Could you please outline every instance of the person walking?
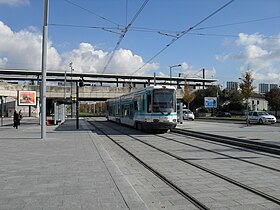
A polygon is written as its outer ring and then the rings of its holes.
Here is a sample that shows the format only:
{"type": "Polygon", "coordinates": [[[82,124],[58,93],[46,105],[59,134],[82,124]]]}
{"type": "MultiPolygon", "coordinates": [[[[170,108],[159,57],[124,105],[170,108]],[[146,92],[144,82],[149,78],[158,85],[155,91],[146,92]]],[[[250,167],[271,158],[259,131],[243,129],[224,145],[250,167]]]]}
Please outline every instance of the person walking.
{"type": "Polygon", "coordinates": [[[13,119],[14,123],[13,127],[17,129],[18,129],[19,121],[19,115],[15,109],[14,114],[14,118],[13,119]]]}
{"type": "Polygon", "coordinates": [[[19,116],[18,126],[19,124],[20,126],[20,123],[23,117],[22,114],[21,109],[18,114],[19,116]]]}

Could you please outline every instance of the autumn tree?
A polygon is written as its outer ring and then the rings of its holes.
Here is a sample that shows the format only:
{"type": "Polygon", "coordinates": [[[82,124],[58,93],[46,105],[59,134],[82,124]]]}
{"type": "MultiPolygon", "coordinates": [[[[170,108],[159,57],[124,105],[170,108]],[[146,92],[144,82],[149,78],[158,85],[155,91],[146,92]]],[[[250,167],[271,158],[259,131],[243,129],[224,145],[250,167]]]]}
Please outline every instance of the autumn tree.
{"type": "Polygon", "coordinates": [[[279,110],[280,108],[280,88],[275,88],[271,89],[267,94],[266,92],[265,98],[268,102],[270,107],[274,110],[276,111],[276,117],[277,115],[277,110],[279,110]]]}
{"type": "Polygon", "coordinates": [[[253,88],[254,90],[253,84],[253,80],[252,73],[248,71],[242,76],[244,77],[240,78],[241,81],[239,85],[241,90],[242,97],[246,99],[246,103],[247,111],[248,113],[248,100],[253,94],[253,88]]]}
{"type": "Polygon", "coordinates": [[[85,104],[80,104],[80,112],[89,113],[89,109],[90,105],[87,103],[83,103],[85,104]]]}
{"type": "Polygon", "coordinates": [[[194,94],[192,89],[185,80],[184,89],[184,91],[183,100],[186,105],[187,103],[187,107],[189,110],[189,104],[194,100],[195,96],[195,94],[194,94]]]}

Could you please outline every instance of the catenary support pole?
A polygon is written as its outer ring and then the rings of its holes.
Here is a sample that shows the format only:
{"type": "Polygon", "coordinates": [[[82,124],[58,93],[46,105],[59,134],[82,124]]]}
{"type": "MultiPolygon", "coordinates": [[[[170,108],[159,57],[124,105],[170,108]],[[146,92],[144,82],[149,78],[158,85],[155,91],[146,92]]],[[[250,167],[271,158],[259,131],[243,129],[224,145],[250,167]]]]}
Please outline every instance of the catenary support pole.
{"type": "Polygon", "coordinates": [[[45,139],[46,137],[46,69],[47,51],[48,31],[48,0],[44,0],[44,14],[43,33],[42,52],[42,76],[41,91],[40,95],[41,105],[41,139],[45,139]]]}
{"type": "Polygon", "coordinates": [[[77,81],[76,84],[76,129],[79,129],[79,86],[77,81]]]}
{"type": "Polygon", "coordinates": [[[0,96],[1,106],[1,128],[3,125],[3,117],[4,109],[3,98],[4,97],[0,96]]]}

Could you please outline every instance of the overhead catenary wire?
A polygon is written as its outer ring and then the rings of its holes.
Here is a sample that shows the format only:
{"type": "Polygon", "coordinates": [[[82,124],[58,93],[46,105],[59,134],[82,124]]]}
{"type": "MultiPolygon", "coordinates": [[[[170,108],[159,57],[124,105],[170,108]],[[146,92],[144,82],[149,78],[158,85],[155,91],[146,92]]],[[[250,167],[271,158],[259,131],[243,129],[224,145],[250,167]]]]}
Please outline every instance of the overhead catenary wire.
{"type": "MultiPolygon", "coordinates": [[[[174,37],[177,37],[180,32],[181,31],[177,31],[165,29],[148,28],[144,27],[130,27],[130,32],[135,32],[133,31],[140,32],[157,33],[163,35],[174,37]],[[175,34],[177,35],[172,35],[175,34]]],[[[243,21],[231,23],[229,23],[213,26],[203,27],[195,29],[193,30],[195,31],[200,30],[204,30],[209,29],[218,28],[236,25],[240,25],[249,23],[256,22],[265,21],[275,19],[280,19],[280,16],[272,16],[274,17],[269,17],[258,19],[243,21]]],[[[50,26],[73,27],[76,27],[87,28],[107,30],[110,32],[116,33],[120,34],[122,30],[119,24],[118,27],[110,27],[96,26],[82,25],[64,24],[52,23],[47,24],[50,26]],[[118,30],[119,32],[109,31],[111,30],[118,30]]],[[[228,35],[231,36],[235,36],[233,35],[228,35]]]]}
{"type": "Polygon", "coordinates": [[[81,6],[76,3],[73,2],[69,0],[63,0],[66,2],[83,10],[91,14],[92,14],[97,17],[101,19],[111,23],[117,26],[121,26],[121,25],[107,18],[97,14],[94,12],[86,8],[81,6]]]}
{"type": "MultiPolygon", "coordinates": [[[[227,34],[221,34],[205,33],[188,33],[189,35],[204,36],[210,36],[227,37],[237,38],[241,37],[239,35],[227,34]]],[[[258,34],[255,34],[251,35],[248,36],[252,37],[259,37],[263,39],[269,39],[273,40],[273,39],[277,40],[280,39],[280,37],[268,36],[262,36],[258,34]]],[[[176,37],[175,35],[164,33],[160,33],[159,31],[159,34],[166,36],[172,37],[176,37]]]]}
{"type": "MultiPolygon", "coordinates": [[[[194,31],[199,30],[203,30],[208,29],[225,27],[229,26],[246,24],[255,22],[268,21],[266,20],[280,19],[280,16],[271,16],[273,17],[268,17],[256,19],[243,21],[236,22],[223,24],[219,25],[203,27],[195,29],[193,29],[194,31]]],[[[181,32],[179,31],[177,31],[165,29],[151,28],[143,27],[139,27],[133,26],[135,27],[131,27],[130,31],[133,32],[133,31],[140,32],[144,32],[159,33],[166,34],[164,33],[171,34],[177,34],[181,32]]]]}
{"type": "MultiPolygon", "coordinates": [[[[169,36],[174,38],[171,42],[175,39],[176,42],[179,39],[182,32],[160,29],[156,29],[140,27],[135,27],[129,26],[129,31],[151,32],[155,32],[162,35],[169,36]]],[[[114,33],[120,35],[121,38],[122,34],[122,31],[127,27],[128,27],[127,23],[127,10],[128,6],[126,3],[126,25],[127,25],[124,29],[121,28],[125,27],[120,25],[116,23],[113,23],[117,25],[114,29],[114,27],[110,27],[88,26],[67,25],[59,24],[48,24],[51,25],[55,26],[82,27],[102,30],[107,32],[114,33]]],[[[271,17],[267,17],[263,18],[244,21],[229,23],[218,25],[209,26],[197,28],[193,28],[192,31],[204,30],[207,29],[212,29],[230,26],[245,24],[256,22],[263,21],[271,20],[280,18],[280,16],[275,16],[271,17]]],[[[205,36],[215,36],[236,37],[240,37],[236,35],[221,34],[199,33],[192,33],[188,32],[188,34],[194,35],[205,36]]],[[[95,13],[91,11],[76,4],[69,0],[63,0],[65,1],[89,12],[104,20],[110,20],[95,13]]],[[[268,39],[278,39],[280,38],[276,37],[261,36],[261,38],[268,39]]],[[[118,41],[114,51],[114,52],[118,49],[120,44],[122,40],[121,39],[119,43],[118,41]]],[[[160,54],[163,52],[161,50],[160,53],[154,57],[153,58],[152,60],[160,54]]],[[[142,68],[150,62],[148,62],[141,67],[139,68],[142,68]]],[[[168,48],[171,44],[169,42],[168,48]]],[[[128,0],[126,0],[127,4],[128,0]]],[[[258,36],[257,34],[254,36],[258,36]]],[[[254,35],[249,35],[252,36],[254,35]]],[[[137,70],[138,71],[141,69],[137,70]]]]}
{"type": "Polygon", "coordinates": [[[119,27],[111,27],[95,26],[80,25],[66,24],[62,24],[50,23],[49,26],[53,26],[68,27],[86,28],[93,29],[98,29],[113,33],[120,34],[121,34],[121,28],[119,27]]]}
{"type": "Polygon", "coordinates": [[[274,17],[269,17],[265,18],[257,19],[245,21],[243,21],[232,23],[223,24],[214,26],[203,27],[195,29],[196,30],[201,30],[210,29],[224,27],[236,25],[238,25],[250,23],[269,20],[275,19],[279,19],[280,17],[280,16],[272,16],[274,17]]]}
{"type": "MultiPolygon", "coordinates": [[[[114,27],[94,26],[82,25],[64,24],[50,23],[49,26],[61,27],[86,28],[93,29],[97,29],[112,33],[116,34],[121,35],[121,30],[123,30],[119,27],[114,27]]],[[[177,38],[180,32],[176,31],[171,31],[170,29],[168,33],[167,30],[157,31],[155,31],[160,29],[148,29],[146,30],[138,30],[141,32],[150,32],[159,34],[165,36],[177,38]],[[162,31],[166,31],[167,32],[162,32],[162,31]]],[[[193,32],[191,33],[187,33],[190,35],[207,36],[211,36],[230,37],[236,38],[240,37],[238,35],[230,34],[205,33],[197,32],[198,33],[193,32]]],[[[266,39],[280,39],[279,37],[267,36],[261,36],[261,38],[266,39]]],[[[258,34],[249,35],[252,37],[253,36],[259,36],[258,34]]],[[[220,27],[230,25],[228,24],[223,24],[225,25],[219,25],[222,26],[220,27]]],[[[205,29],[211,28],[213,27],[206,27],[205,29]]],[[[194,31],[199,30],[201,29],[194,29],[194,31]]],[[[137,30],[129,30],[132,31],[139,31],[137,30]]],[[[201,28],[202,31],[204,28],[201,28]]]]}
{"type": "Polygon", "coordinates": [[[145,0],[144,2],[132,19],[128,25],[123,29],[118,41],[114,49],[105,66],[104,67],[103,71],[101,72],[103,73],[105,72],[113,57],[116,51],[119,47],[123,39],[128,31],[128,30],[139,15],[142,11],[148,2],[150,0],[145,0]]]}
{"type": "Polygon", "coordinates": [[[231,0],[213,12],[197,23],[191,27],[181,32],[178,36],[173,38],[170,43],[169,43],[163,48],[152,57],[143,65],[135,71],[132,74],[132,75],[136,73],[149,63],[151,61],[159,55],[169,47],[186,34],[197,27],[198,26],[217,13],[229,5],[236,0],[231,0]]]}

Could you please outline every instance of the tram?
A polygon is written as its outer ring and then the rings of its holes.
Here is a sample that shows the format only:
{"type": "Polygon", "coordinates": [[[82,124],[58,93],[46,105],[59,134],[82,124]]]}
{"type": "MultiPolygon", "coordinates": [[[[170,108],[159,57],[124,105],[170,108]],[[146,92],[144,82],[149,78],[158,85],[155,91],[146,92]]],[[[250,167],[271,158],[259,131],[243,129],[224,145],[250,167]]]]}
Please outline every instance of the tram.
{"type": "Polygon", "coordinates": [[[161,86],[149,86],[143,89],[127,94],[121,96],[116,98],[108,99],[106,102],[106,116],[108,120],[127,125],[132,126],[137,129],[146,131],[151,132],[157,132],[162,133],[166,132],[170,129],[175,128],[177,124],[176,99],[176,88],[171,86],[161,86]]]}

